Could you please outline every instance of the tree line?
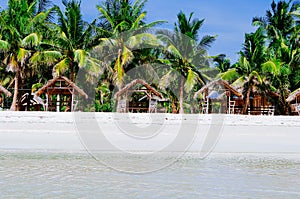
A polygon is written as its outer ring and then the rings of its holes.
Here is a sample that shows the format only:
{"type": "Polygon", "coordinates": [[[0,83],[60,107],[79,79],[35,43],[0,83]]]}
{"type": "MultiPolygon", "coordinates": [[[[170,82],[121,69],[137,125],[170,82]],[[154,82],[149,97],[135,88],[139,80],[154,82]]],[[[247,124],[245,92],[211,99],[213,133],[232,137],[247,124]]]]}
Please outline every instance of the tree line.
{"type": "MultiPolygon", "coordinates": [[[[99,14],[90,22],[84,21],[81,9],[81,1],[73,0],[62,0],[63,10],[49,0],[8,0],[8,7],[0,11],[0,84],[13,90],[13,96],[11,104],[11,110],[18,110],[17,102],[20,97],[22,89],[29,89],[33,92],[55,76],[63,75],[68,77],[71,81],[75,81],[80,70],[86,70],[86,81],[96,81],[92,78],[97,77],[97,83],[95,87],[95,107],[90,108],[96,111],[112,111],[114,106],[112,90],[123,88],[125,80],[130,78],[128,74],[131,70],[141,65],[146,65],[153,68],[156,64],[166,66],[159,68],[158,73],[160,81],[156,85],[172,103],[173,109],[181,113],[185,112],[189,105],[188,101],[192,98],[194,92],[210,81],[220,78],[226,80],[233,85],[242,87],[246,109],[252,92],[257,92],[267,96],[270,91],[278,93],[280,97],[277,101],[279,109],[277,114],[287,114],[289,105],[285,100],[290,92],[300,87],[300,65],[299,2],[290,1],[273,1],[265,16],[253,18],[252,22],[253,26],[257,27],[255,32],[246,34],[243,46],[239,53],[239,58],[237,62],[232,64],[225,54],[209,56],[207,51],[213,42],[217,39],[217,35],[206,35],[200,38],[199,33],[205,20],[196,18],[194,13],[187,14],[179,11],[173,32],[161,28],[166,21],[162,20],[151,22],[146,22],[145,0],[106,0],[96,6],[99,14]],[[167,88],[178,87],[179,94],[176,96],[167,88]]],[[[152,73],[150,69],[145,72],[152,73]]]]}

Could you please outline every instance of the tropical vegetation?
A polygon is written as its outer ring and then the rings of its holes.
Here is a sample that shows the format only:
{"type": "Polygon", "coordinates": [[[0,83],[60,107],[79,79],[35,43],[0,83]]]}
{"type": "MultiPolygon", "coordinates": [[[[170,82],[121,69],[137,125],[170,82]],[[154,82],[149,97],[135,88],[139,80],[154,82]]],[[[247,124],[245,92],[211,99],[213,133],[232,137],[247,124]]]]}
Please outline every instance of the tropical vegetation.
{"type": "Polygon", "coordinates": [[[133,77],[128,73],[142,65],[146,65],[148,69],[143,72],[149,75],[155,70],[160,81],[152,85],[161,91],[165,97],[169,99],[172,107],[169,111],[175,113],[194,112],[192,100],[194,93],[207,83],[219,78],[226,80],[232,85],[242,89],[244,104],[242,112],[246,114],[252,94],[256,92],[263,96],[270,97],[270,92],[279,94],[275,100],[277,114],[289,114],[289,104],[286,100],[290,93],[300,87],[300,2],[288,0],[273,1],[266,12],[265,16],[253,18],[252,25],[257,28],[254,32],[245,34],[243,46],[239,53],[239,60],[234,64],[227,58],[225,53],[218,55],[208,55],[208,49],[218,37],[214,35],[206,35],[200,38],[200,30],[206,19],[196,19],[197,13],[185,13],[179,10],[173,31],[162,29],[165,20],[146,22],[147,13],[145,9],[146,0],[105,0],[95,6],[99,11],[95,19],[90,22],[85,21],[82,13],[80,0],[62,0],[63,8],[53,4],[51,0],[8,0],[7,8],[0,8],[0,84],[10,90],[13,94],[12,100],[6,98],[6,104],[13,110],[19,110],[18,100],[26,92],[34,92],[52,78],[62,75],[66,76],[74,83],[80,70],[86,71],[85,78],[86,82],[92,82],[95,100],[93,107],[89,107],[86,111],[115,111],[115,100],[113,95],[115,90],[121,90],[133,77]],[[171,88],[178,88],[178,93],[174,93],[171,88]]]}

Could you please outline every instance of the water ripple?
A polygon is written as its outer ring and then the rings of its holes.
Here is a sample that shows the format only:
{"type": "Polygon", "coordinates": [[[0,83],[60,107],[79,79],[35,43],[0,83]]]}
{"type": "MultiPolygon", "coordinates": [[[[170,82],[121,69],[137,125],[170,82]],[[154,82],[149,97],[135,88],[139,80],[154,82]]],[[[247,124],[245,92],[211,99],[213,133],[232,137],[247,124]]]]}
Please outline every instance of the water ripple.
{"type": "MultiPolygon", "coordinates": [[[[221,198],[247,198],[252,195],[255,198],[300,198],[300,160],[299,156],[267,155],[252,155],[248,154],[244,155],[234,155],[226,154],[212,155],[203,160],[194,155],[187,155],[183,157],[171,166],[159,171],[147,174],[129,174],[117,172],[106,167],[85,154],[58,154],[36,153],[0,153],[0,188],[1,198],[221,198]]],[[[119,158],[121,164],[124,157],[115,155],[114,158],[119,158]]],[[[171,157],[159,157],[161,162],[171,157]]]]}

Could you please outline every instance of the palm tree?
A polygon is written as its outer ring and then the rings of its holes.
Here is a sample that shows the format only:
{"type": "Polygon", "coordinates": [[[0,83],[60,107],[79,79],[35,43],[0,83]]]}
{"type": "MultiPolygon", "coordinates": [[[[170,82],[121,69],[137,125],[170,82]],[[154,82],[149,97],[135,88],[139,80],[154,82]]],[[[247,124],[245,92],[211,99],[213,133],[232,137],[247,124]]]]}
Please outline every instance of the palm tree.
{"type": "Polygon", "coordinates": [[[289,94],[289,76],[291,72],[290,67],[279,60],[274,59],[266,62],[262,65],[262,71],[267,78],[267,81],[271,82],[271,86],[276,90],[278,91],[280,95],[279,100],[279,110],[280,114],[287,114],[288,112],[288,106],[289,106],[286,100],[289,94]]]}
{"type": "Polygon", "coordinates": [[[65,7],[65,12],[63,13],[59,7],[55,5],[54,9],[58,17],[58,24],[49,24],[50,28],[53,28],[48,40],[43,42],[46,49],[36,56],[36,62],[44,61],[45,62],[55,63],[53,69],[53,75],[55,76],[64,74],[68,75],[71,81],[74,81],[79,68],[85,68],[90,73],[98,73],[100,66],[99,60],[96,60],[89,56],[88,51],[92,49],[94,46],[98,45],[100,36],[96,31],[95,20],[90,24],[84,21],[83,21],[80,7],[82,2],[74,0],[63,0],[62,2],[65,7]]]}
{"type": "MultiPolygon", "coordinates": [[[[282,62],[290,66],[292,71],[297,72],[300,59],[299,41],[300,35],[299,36],[300,27],[299,18],[297,21],[297,15],[300,5],[300,3],[296,1],[297,2],[291,3],[294,1],[290,0],[288,2],[284,1],[279,1],[277,4],[273,1],[271,5],[271,10],[267,10],[265,17],[259,17],[253,18],[253,24],[265,29],[268,37],[269,49],[269,53],[273,60],[279,59],[282,62]]],[[[295,85],[296,81],[292,83],[295,85]]],[[[291,76],[291,80],[293,79],[291,76]]]]}
{"type": "Polygon", "coordinates": [[[203,76],[200,71],[200,68],[207,65],[207,53],[206,49],[215,41],[216,36],[204,36],[199,42],[198,37],[198,33],[204,22],[204,19],[201,20],[197,19],[192,20],[193,14],[192,12],[187,19],[186,15],[181,11],[177,16],[178,20],[175,24],[175,32],[173,33],[169,31],[159,31],[158,34],[160,39],[164,42],[166,50],[165,53],[165,59],[162,60],[163,63],[168,65],[172,68],[162,78],[162,86],[166,87],[165,83],[168,82],[170,77],[175,77],[171,74],[179,72],[180,76],[180,81],[179,86],[180,90],[179,99],[179,104],[180,106],[179,113],[184,113],[183,105],[184,89],[187,93],[192,90],[195,84],[205,84],[205,80],[203,76]]]}
{"type": "Polygon", "coordinates": [[[299,2],[294,2],[290,1],[279,1],[277,4],[273,1],[271,5],[271,10],[267,10],[265,18],[253,18],[253,24],[265,29],[267,34],[268,46],[268,60],[265,64],[264,71],[268,74],[268,78],[273,87],[277,88],[280,94],[280,100],[279,102],[282,115],[287,112],[287,104],[284,102],[288,95],[289,86],[291,90],[293,90],[300,86],[299,69],[300,53],[299,34],[300,28],[299,19],[297,22],[297,10],[300,6],[299,2]]]}
{"type": "Polygon", "coordinates": [[[125,73],[136,66],[132,61],[141,55],[140,50],[144,46],[158,46],[158,42],[155,36],[150,32],[148,32],[149,28],[159,24],[164,23],[164,21],[157,21],[147,24],[143,21],[146,15],[146,11],[143,10],[146,0],[136,0],[132,3],[127,0],[107,0],[102,4],[97,6],[100,13],[99,20],[100,18],[100,27],[106,30],[105,33],[105,37],[101,39],[102,44],[95,49],[97,54],[101,53],[101,59],[106,61],[105,65],[107,69],[111,74],[113,83],[120,89],[122,89],[125,73]]]}
{"type": "Polygon", "coordinates": [[[235,64],[233,68],[227,71],[220,74],[220,78],[227,80],[232,81],[234,80],[233,84],[243,85],[244,105],[242,112],[244,114],[246,113],[250,102],[250,96],[254,91],[261,90],[260,88],[263,87],[263,79],[261,70],[262,64],[266,62],[266,58],[265,37],[263,28],[258,28],[255,33],[245,34],[245,41],[243,45],[243,49],[240,53],[240,57],[239,61],[235,64]]]}
{"type": "Polygon", "coordinates": [[[263,27],[267,30],[268,38],[270,41],[270,46],[277,46],[281,44],[277,42],[279,34],[284,38],[290,38],[290,37],[293,33],[295,31],[294,27],[295,25],[294,20],[292,14],[293,13],[299,8],[299,2],[295,2],[292,4],[293,0],[289,0],[288,2],[284,1],[280,1],[276,4],[274,0],[273,0],[271,4],[271,10],[267,10],[266,12],[266,16],[264,17],[254,17],[252,21],[254,25],[258,26],[263,27]]]}
{"type": "MultiPolygon", "coordinates": [[[[26,69],[33,66],[28,63],[30,57],[35,51],[35,47],[39,46],[41,42],[41,34],[36,28],[47,19],[49,12],[38,12],[44,9],[44,5],[45,1],[37,1],[15,0],[8,0],[8,9],[3,11],[0,17],[1,31],[0,45],[0,49],[5,52],[4,55],[4,62],[6,66],[6,71],[15,73],[14,80],[14,92],[13,101],[11,106],[11,110],[17,110],[16,104],[19,93],[18,91],[21,86],[20,83],[22,84],[26,78],[26,69]]],[[[30,70],[34,71],[33,69],[30,70]]]]}
{"type": "Polygon", "coordinates": [[[225,54],[220,54],[216,56],[212,56],[213,60],[214,63],[215,61],[215,67],[218,69],[219,73],[223,73],[227,71],[231,68],[230,60],[228,58],[227,59],[225,54]]]}

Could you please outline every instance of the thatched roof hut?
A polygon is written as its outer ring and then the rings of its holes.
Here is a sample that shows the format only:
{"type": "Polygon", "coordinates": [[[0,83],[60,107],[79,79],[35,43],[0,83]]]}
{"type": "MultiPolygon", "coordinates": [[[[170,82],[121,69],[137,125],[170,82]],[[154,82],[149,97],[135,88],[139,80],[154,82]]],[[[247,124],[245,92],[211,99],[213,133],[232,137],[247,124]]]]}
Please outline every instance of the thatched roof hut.
{"type": "Polygon", "coordinates": [[[0,84],[0,93],[4,93],[6,96],[11,97],[12,95],[9,91],[2,86],[0,84]]]}
{"type": "Polygon", "coordinates": [[[88,95],[74,83],[66,77],[64,76],[58,76],[53,79],[48,81],[45,85],[36,92],[36,96],[40,96],[42,93],[59,94],[68,94],[70,93],[75,94],[74,91],[77,92],[83,96],[87,99],[88,97],[88,95]]]}
{"type": "Polygon", "coordinates": [[[226,81],[221,79],[220,79],[213,81],[204,86],[194,94],[194,99],[199,98],[202,93],[202,98],[200,102],[200,112],[205,113],[214,113],[212,112],[221,113],[234,113],[235,111],[234,109],[236,105],[238,105],[237,101],[242,101],[242,99],[243,95],[239,92],[226,81]]]}
{"type": "MultiPolygon", "coordinates": [[[[300,88],[297,89],[290,94],[286,100],[287,102],[291,102],[295,100],[296,101],[298,101],[298,99],[300,99],[300,92],[300,88]]],[[[299,101],[300,102],[300,100],[299,101]]]]}
{"type": "MultiPolygon", "coordinates": [[[[265,90],[261,90],[259,86],[255,86],[250,89],[249,103],[247,109],[248,114],[254,114],[258,115],[265,114],[270,114],[270,115],[274,114],[274,113],[276,106],[275,99],[280,97],[280,95],[276,92],[269,89],[265,90]]],[[[235,88],[235,89],[241,93],[244,91],[245,82],[242,80],[238,81],[237,81],[231,85],[235,88]]],[[[245,105],[245,101],[241,101],[237,103],[240,105],[238,106],[242,106],[244,112],[245,105]]]]}
{"type": "Polygon", "coordinates": [[[129,83],[122,89],[115,94],[113,97],[118,98],[118,102],[117,111],[120,112],[128,112],[126,111],[135,112],[156,112],[157,110],[157,101],[161,101],[164,100],[162,94],[159,92],[149,84],[148,83],[141,79],[135,79],[129,83]],[[138,84],[142,85],[137,88],[136,85],[138,84]]]}
{"type": "Polygon", "coordinates": [[[81,95],[85,98],[87,99],[88,95],[74,83],[66,77],[62,76],[58,76],[51,80],[50,80],[41,88],[34,95],[39,96],[44,93],[46,94],[46,111],[74,111],[76,108],[78,102],[75,98],[75,94],[79,93],[81,95]]]}
{"type": "Polygon", "coordinates": [[[130,90],[133,87],[137,84],[140,84],[146,87],[147,90],[151,93],[152,93],[157,96],[161,98],[163,98],[162,94],[160,93],[154,88],[143,80],[141,79],[136,79],[134,80],[129,83],[122,89],[115,94],[115,97],[119,97],[130,90]]]}
{"type": "Polygon", "coordinates": [[[224,89],[224,90],[228,91],[234,95],[238,97],[242,97],[242,94],[239,92],[234,88],[230,85],[229,85],[227,81],[220,79],[213,81],[208,84],[204,86],[194,94],[194,98],[198,98],[198,96],[202,93],[208,92],[209,89],[215,87],[213,86],[219,85],[223,87],[224,89]]]}

